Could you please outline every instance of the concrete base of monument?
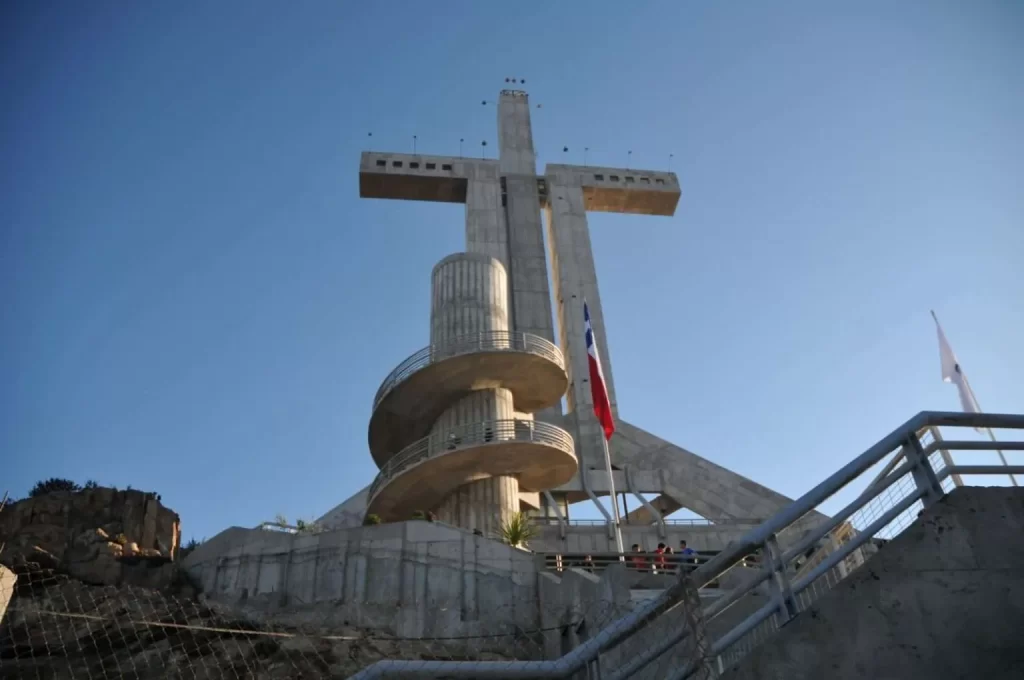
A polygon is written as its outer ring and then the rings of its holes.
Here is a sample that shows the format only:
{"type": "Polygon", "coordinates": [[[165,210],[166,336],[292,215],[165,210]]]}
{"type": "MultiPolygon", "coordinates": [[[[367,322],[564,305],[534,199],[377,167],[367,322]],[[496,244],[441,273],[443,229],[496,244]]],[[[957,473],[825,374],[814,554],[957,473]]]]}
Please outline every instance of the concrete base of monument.
{"type": "Polygon", "coordinates": [[[416,510],[428,510],[435,507],[447,496],[466,483],[497,476],[512,475],[518,478],[521,490],[536,491],[555,487],[572,478],[577,468],[576,456],[562,447],[542,442],[509,440],[482,444],[474,447],[442,451],[436,455],[400,471],[383,485],[369,500],[366,513],[379,515],[384,521],[400,521],[409,518],[416,510]]]}
{"type": "Polygon", "coordinates": [[[535,555],[454,527],[419,520],[306,535],[233,527],[203,543],[182,562],[208,599],[243,610],[250,617],[273,616],[273,621],[320,625],[343,620],[350,625],[408,639],[472,636],[481,651],[511,651],[518,658],[555,658],[563,654],[560,631],[540,641],[541,630],[561,631],[568,623],[585,619],[587,630],[594,631],[631,608],[628,575],[613,568],[597,576],[572,570],[559,576],[538,570],[535,555]]]}
{"type": "Polygon", "coordinates": [[[435,421],[452,403],[476,390],[490,388],[504,388],[511,391],[517,412],[531,413],[558,403],[568,386],[568,379],[559,354],[555,355],[558,359],[527,350],[503,349],[462,354],[429,363],[396,382],[380,399],[373,411],[369,427],[369,449],[376,463],[381,467],[402,449],[428,434],[435,421]]]}
{"type": "MultiPolygon", "coordinates": [[[[202,543],[182,563],[208,600],[251,621],[326,629],[343,625],[404,639],[411,650],[422,639],[418,653],[428,653],[437,638],[462,638],[444,643],[447,654],[454,654],[452,645],[460,645],[458,656],[477,659],[491,651],[515,659],[557,659],[642,603],[643,598],[633,598],[633,588],[670,586],[670,578],[652,583],[621,565],[613,565],[596,574],[572,568],[557,573],[538,569],[537,555],[440,523],[411,521],[306,535],[233,527],[202,543]]],[[[692,602],[651,623],[647,632],[606,653],[601,660],[614,669],[646,650],[654,639],[662,639],[680,626],[700,626],[699,607],[692,602]]],[[[681,646],[633,677],[639,680],[660,680],[693,651],[681,646]]]]}

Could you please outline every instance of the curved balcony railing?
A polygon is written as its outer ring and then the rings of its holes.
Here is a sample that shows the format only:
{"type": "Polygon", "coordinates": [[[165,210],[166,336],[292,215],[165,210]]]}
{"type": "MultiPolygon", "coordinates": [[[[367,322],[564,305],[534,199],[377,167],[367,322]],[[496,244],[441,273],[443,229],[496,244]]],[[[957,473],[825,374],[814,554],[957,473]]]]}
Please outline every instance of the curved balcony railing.
{"type": "Polygon", "coordinates": [[[574,453],[574,444],[571,435],[561,428],[544,422],[524,420],[496,420],[477,423],[432,434],[409,445],[388,461],[379,472],[370,488],[367,498],[370,502],[384,486],[407,469],[423,461],[455,451],[495,443],[536,443],[560,449],[569,453],[574,453]]]}
{"type": "Polygon", "coordinates": [[[457,356],[482,352],[525,352],[546,358],[564,369],[564,359],[561,350],[551,342],[535,335],[520,332],[504,331],[489,331],[458,336],[447,342],[429,346],[413,354],[397,366],[385,379],[375,395],[373,407],[375,410],[385,396],[398,384],[414,373],[432,363],[457,356]]]}

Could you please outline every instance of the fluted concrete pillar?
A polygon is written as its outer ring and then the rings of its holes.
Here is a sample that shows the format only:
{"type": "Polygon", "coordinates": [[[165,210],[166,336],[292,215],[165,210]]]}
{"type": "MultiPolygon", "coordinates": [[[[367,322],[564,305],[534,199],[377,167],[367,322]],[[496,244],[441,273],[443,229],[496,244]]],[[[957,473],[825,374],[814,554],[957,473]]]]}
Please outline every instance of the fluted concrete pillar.
{"type": "Polygon", "coordinates": [[[460,338],[464,339],[479,333],[500,332],[509,331],[508,311],[507,274],[501,262],[493,257],[476,253],[458,253],[442,259],[434,268],[432,274],[431,345],[440,346],[460,338]]]}
{"type": "MultiPolygon", "coordinates": [[[[508,347],[508,315],[507,274],[501,262],[493,257],[477,253],[458,253],[445,258],[436,265],[432,274],[431,341],[434,351],[444,352],[445,346],[457,342],[478,342],[494,348],[508,347]]],[[[440,521],[468,529],[478,529],[487,534],[497,533],[502,522],[519,509],[519,486],[516,477],[501,476],[478,480],[462,486],[443,500],[434,510],[440,521]]],[[[487,423],[515,420],[512,394],[507,389],[485,388],[473,392],[452,405],[436,420],[431,432],[436,441],[451,441],[453,446],[473,438],[484,442],[511,435],[511,431],[488,427],[487,423]]]]}

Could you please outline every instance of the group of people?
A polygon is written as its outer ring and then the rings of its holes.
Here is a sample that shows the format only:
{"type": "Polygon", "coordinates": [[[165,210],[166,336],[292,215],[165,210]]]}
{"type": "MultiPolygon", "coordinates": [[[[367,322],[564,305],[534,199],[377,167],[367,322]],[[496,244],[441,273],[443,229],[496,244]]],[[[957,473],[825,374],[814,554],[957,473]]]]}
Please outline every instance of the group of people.
{"type": "MultiPolygon", "coordinates": [[[[672,547],[660,542],[653,554],[642,550],[640,544],[633,544],[631,551],[625,558],[627,567],[632,570],[653,573],[675,573],[681,568],[695,568],[699,562],[699,554],[694,550],[689,548],[685,540],[681,540],[678,550],[674,551],[672,547]]],[[[594,572],[598,566],[605,567],[613,562],[602,562],[596,566],[592,555],[586,555],[581,561],[571,560],[567,566],[575,566],[589,572],[594,572]]],[[[613,561],[618,562],[621,557],[615,557],[613,561]]],[[[602,556],[602,560],[606,560],[608,556],[602,556]]]]}
{"type": "Polygon", "coordinates": [[[674,572],[683,565],[690,564],[695,566],[698,562],[698,554],[693,549],[689,548],[685,540],[680,540],[678,552],[674,552],[672,547],[660,542],[654,552],[650,554],[643,550],[639,544],[633,544],[629,560],[629,567],[635,570],[656,573],[667,573],[674,572]]]}

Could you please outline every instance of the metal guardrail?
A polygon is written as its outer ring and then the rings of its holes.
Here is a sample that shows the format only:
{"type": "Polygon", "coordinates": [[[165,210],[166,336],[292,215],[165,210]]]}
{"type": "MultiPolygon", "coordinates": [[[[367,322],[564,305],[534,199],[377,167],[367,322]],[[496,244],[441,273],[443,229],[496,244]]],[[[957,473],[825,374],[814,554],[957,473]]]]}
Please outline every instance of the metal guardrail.
{"type": "Polygon", "coordinates": [[[482,352],[525,352],[546,358],[564,369],[564,358],[560,349],[551,342],[538,336],[521,332],[501,331],[490,331],[459,336],[445,343],[432,345],[418,351],[403,361],[384,379],[374,398],[373,406],[374,410],[393,388],[414,373],[433,363],[457,356],[482,352]]]}
{"type": "MultiPolygon", "coordinates": [[[[765,518],[757,519],[729,518],[710,519],[700,518],[682,518],[680,519],[663,519],[664,523],[669,526],[756,526],[763,522],[765,518]]],[[[571,526],[605,526],[610,523],[604,519],[576,519],[574,520],[564,520],[565,524],[571,526]]],[[[538,524],[558,526],[561,521],[556,517],[532,517],[531,521],[538,524]]],[[[622,526],[626,527],[633,526],[655,526],[657,521],[641,524],[632,524],[624,520],[622,526]]]]}
{"type": "MultiPolygon", "coordinates": [[[[654,552],[600,553],[535,553],[539,568],[547,571],[560,572],[570,568],[576,568],[593,573],[598,573],[614,565],[624,563],[629,570],[640,573],[661,574],[677,574],[681,570],[687,572],[693,571],[717,556],[719,551],[694,551],[690,554],[672,553],[659,554],[654,552]]],[[[756,563],[756,556],[749,556],[746,566],[756,563]]]]}
{"type": "MultiPolygon", "coordinates": [[[[935,439],[925,447],[917,433],[928,427],[990,428],[1024,430],[1024,415],[921,412],[818,485],[689,574],[684,575],[660,595],[603,628],[597,634],[559,659],[546,661],[379,661],[353,676],[353,680],[367,680],[371,678],[568,678],[586,667],[601,680],[628,678],[683,641],[691,633],[685,626],[612,672],[599,671],[601,655],[637,633],[642,635],[647,623],[681,603],[688,589],[699,588],[718,580],[752,554],[760,556],[761,570],[741,586],[719,597],[704,610],[704,620],[711,620],[748,595],[762,592],[761,585],[767,583],[768,602],[713,642],[709,655],[722,667],[739,659],[725,655],[768,624],[768,635],[807,606],[800,596],[811,592],[813,585],[853,558],[856,551],[875,544],[876,536],[890,537],[913,522],[919,509],[931,506],[947,493],[942,484],[953,475],[991,475],[1024,474],[1024,466],[936,464],[931,455],[941,451],[1024,451],[1024,442],[956,441],[935,439]],[[868,484],[865,490],[833,516],[800,534],[801,520],[827,500],[870,471],[893,453],[902,460],[888,474],[868,484]],[[809,572],[790,579],[801,558],[847,522],[851,522],[857,531],[809,572]],[[799,536],[783,551],[777,537],[790,528],[799,536]],[[904,488],[904,492],[893,495],[890,490],[904,488]]],[[[683,680],[696,672],[707,659],[693,659],[670,675],[671,680],[683,680]]]]}
{"type": "Polygon", "coordinates": [[[571,435],[562,428],[541,421],[519,420],[494,420],[481,422],[432,434],[409,445],[388,461],[381,469],[371,485],[367,497],[369,503],[385,485],[409,468],[428,459],[434,458],[455,451],[493,444],[506,444],[511,442],[536,443],[553,447],[574,454],[574,444],[571,435]]]}

